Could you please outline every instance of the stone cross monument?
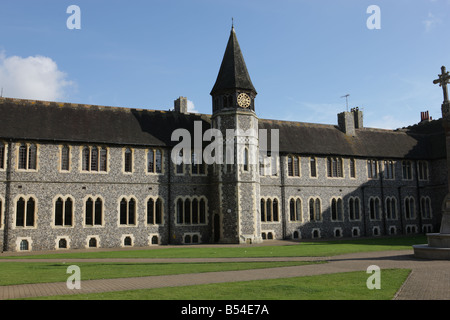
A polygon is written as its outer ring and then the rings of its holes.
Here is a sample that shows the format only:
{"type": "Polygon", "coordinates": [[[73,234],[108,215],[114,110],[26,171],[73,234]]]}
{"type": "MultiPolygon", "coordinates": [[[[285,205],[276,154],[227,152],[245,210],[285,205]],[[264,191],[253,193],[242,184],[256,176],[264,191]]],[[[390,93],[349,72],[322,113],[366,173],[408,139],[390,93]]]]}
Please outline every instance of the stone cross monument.
{"type": "MultiPolygon", "coordinates": [[[[428,241],[428,245],[417,245],[413,246],[415,256],[420,258],[433,259],[441,259],[450,260],[450,191],[446,196],[442,205],[442,219],[440,233],[435,233],[427,234],[428,241]]],[[[434,84],[438,84],[442,87],[443,91],[444,100],[442,104],[442,115],[443,125],[446,137],[447,161],[447,172],[448,186],[450,186],[450,102],[448,98],[448,93],[447,86],[450,82],[450,74],[446,70],[445,66],[440,67],[442,72],[437,79],[433,81],[434,84]]]]}

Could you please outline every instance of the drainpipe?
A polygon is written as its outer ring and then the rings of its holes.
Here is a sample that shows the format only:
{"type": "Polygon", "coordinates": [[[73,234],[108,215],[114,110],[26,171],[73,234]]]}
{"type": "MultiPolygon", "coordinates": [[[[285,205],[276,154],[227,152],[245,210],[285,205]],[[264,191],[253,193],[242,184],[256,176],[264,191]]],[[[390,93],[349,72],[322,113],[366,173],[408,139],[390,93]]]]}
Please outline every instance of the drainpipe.
{"type": "Polygon", "coordinates": [[[416,159],[415,164],[415,176],[417,192],[417,202],[419,210],[417,210],[419,217],[419,232],[421,233],[423,229],[422,230],[423,225],[422,216],[422,209],[420,195],[419,175],[418,172],[418,162],[416,159]]]}
{"type": "Polygon", "coordinates": [[[280,155],[279,159],[280,163],[281,192],[282,214],[282,230],[283,234],[282,235],[283,239],[285,239],[287,231],[285,230],[287,229],[286,222],[286,217],[287,213],[286,210],[285,197],[286,199],[285,192],[285,179],[284,164],[284,160],[281,155],[280,155]]]}
{"type": "Polygon", "coordinates": [[[171,230],[172,216],[171,211],[172,206],[171,199],[171,176],[172,172],[171,171],[172,167],[171,156],[169,153],[167,157],[168,161],[168,202],[167,200],[168,206],[168,221],[167,225],[168,241],[169,246],[171,243],[171,230]]]}
{"type": "Polygon", "coordinates": [[[8,147],[6,167],[6,182],[5,195],[4,224],[3,245],[2,252],[8,251],[8,236],[10,225],[9,226],[10,206],[11,187],[12,161],[12,142],[11,139],[8,143],[8,147]]]}

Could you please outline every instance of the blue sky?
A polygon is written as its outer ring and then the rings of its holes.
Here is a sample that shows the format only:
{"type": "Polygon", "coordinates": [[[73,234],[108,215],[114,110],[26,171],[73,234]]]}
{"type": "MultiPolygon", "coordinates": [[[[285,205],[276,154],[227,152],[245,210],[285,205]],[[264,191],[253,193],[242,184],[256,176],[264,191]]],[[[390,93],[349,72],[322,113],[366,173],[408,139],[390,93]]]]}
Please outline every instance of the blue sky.
{"type": "Polygon", "coordinates": [[[338,0],[332,1],[270,0],[94,0],[46,0],[40,1],[18,0],[2,0],[0,8],[0,83],[5,97],[52,100],[77,103],[166,110],[173,108],[173,101],[180,96],[186,96],[198,112],[211,113],[210,91],[214,85],[230,32],[232,16],[237,35],[253,83],[257,91],[256,110],[260,118],[331,124],[337,124],[337,113],[346,110],[344,95],[349,94],[349,106],[363,108],[365,127],[396,128],[420,122],[420,112],[428,110],[434,119],[441,118],[442,89],[432,83],[443,64],[450,68],[450,0],[338,0]],[[69,30],[65,24],[70,15],[66,11],[71,4],[81,8],[81,30],[69,30]],[[366,11],[371,4],[380,7],[381,30],[369,30],[365,22],[372,15],[366,11]]]}

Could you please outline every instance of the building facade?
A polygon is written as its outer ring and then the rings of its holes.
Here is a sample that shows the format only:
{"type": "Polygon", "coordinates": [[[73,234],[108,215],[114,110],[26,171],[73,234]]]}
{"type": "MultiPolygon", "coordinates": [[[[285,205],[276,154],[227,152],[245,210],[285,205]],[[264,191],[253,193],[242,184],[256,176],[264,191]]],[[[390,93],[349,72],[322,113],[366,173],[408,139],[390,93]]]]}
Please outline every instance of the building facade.
{"type": "Polygon", "coordinates": [[[174,111],[144,110],[4,98],[0,98],[0,182],[0,242],[4,251],[58,250],[84,248],[142,247],[165,244],[226,243],[257,243],[274,239],[314,239],[411,234],[438,231],[441,219],[441,205],[447,192],[447,161],[444,130],[441,119],[431,120],[426,117],[419,123],[410,127],[396,130],[364,128],[362,111],[356,108],[338,115],[337,125],[328,125],[259,119],[257,115],[256,92],[249,75],[235,33],[232,29],[220,70],[212,91],[212,115],[187,113],[187,98],[176,99],[174,111]],[[224,159],[233,158],[230,162],[208,164],[196,161],[205,150],[205,144],[186,154],[173,152],[179,141],[173,141],[172,133],[178,129],[204,136],[212,127],[226,137],[226,129],[236,130],[231,149],[222,141],[224,159]],[[252,129],[278,133],[279,145],[277,152],[260,150],[260,136],[243,134],[252,129]],[[177,158],[190,161],[173,161],[177,158]]]}

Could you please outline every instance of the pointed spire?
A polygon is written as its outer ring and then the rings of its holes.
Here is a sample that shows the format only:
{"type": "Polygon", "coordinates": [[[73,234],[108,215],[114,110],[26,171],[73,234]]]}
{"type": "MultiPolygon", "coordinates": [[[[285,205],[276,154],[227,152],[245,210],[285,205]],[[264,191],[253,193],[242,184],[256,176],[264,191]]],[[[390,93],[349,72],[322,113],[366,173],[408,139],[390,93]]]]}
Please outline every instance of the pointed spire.
{"type": "Polygon", "coordinates": [[[211,92],[211,95],[232,90],[240,89],[243,90],[251,90],[256,96],[256,91],[252,83],[239,45],[234,27],[234,21],[233,19],[230,35],[220,69],[216,82],[211,92]]]}

